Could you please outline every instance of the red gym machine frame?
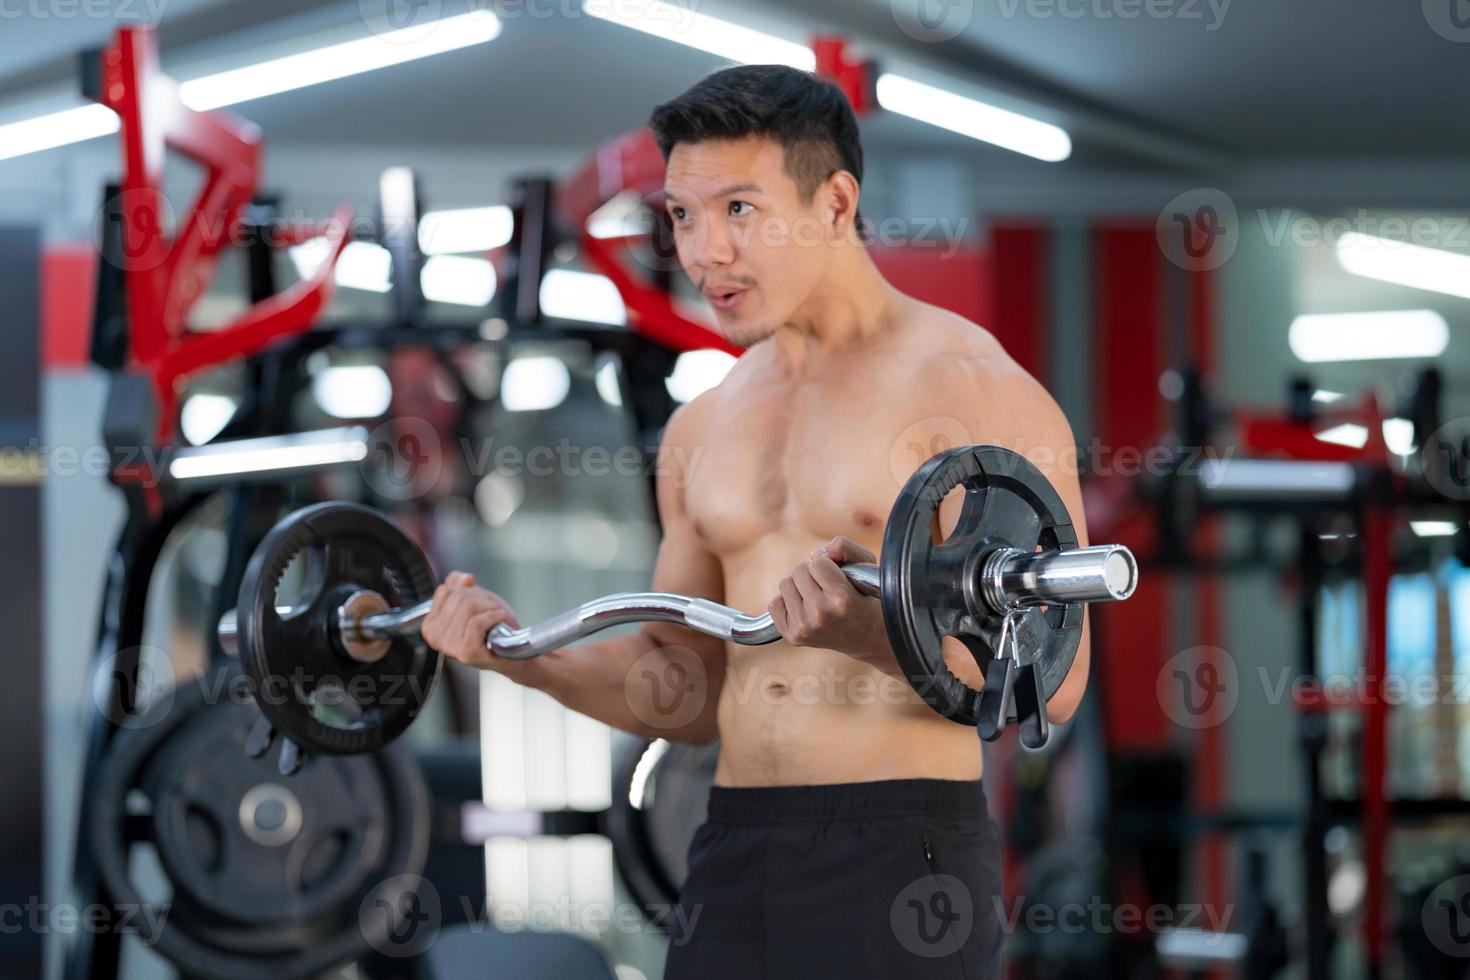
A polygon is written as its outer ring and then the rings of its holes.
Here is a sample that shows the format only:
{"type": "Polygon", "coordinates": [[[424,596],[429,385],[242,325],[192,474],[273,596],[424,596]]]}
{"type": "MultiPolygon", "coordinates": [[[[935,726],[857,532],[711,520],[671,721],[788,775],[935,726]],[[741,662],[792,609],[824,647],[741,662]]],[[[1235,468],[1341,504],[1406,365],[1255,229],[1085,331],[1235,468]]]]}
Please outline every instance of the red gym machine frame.
{"type": "Polygon", "coordinates": [[[224,110],[201,112],[182,103],[176,83],[160,71],[153,29],[124,26],[101,55],[98,101],[120,115],[123,171],[118,207],[128,315],[130,367],[150,376],[160,409],[155,437],[163,444],[174,436],[178,391],[185,379],[204,368],[260,351],[276,339],[305,331],[331,300],[335,263],[348,242],[352,211],[343,206],[324,227],[281,231],[286,244],[326,235],[330,256],[312,278],[254,305],[221,330],[204,333],[190,331],[187,318],[210,284],[220,248],[237,239],[243,209],[250,204],[259,178],[262,144],[258,127],[224,110]],[[180,216],[172,238],[166,228],[169,205],[162,188],[165,151],[170,147],[204,168],[205,177],[197,196],[180,216]]]}
{"type": "MultiPolygon", "coordinates": [[[[335,266],[349,240],[353,212],[345,205],[324,225],[279,229],[280,244],[294,244],[324,235],[329,244],[328,257],[312,278],[257,303],[219,331],[197,332],[189,329],[189,314],[210,285],[220,249],[237,238],[243,209],[251,203],[260,175],[262,143],[258,127],[226,110],[198,111],[182,103],[176,83],[160,71],[154,30],[147,27],[123,27],[102,54],[97,100],[120,116],[123,171],[118,207],[128,316],[130,369],[148,374],[160,408],[155,438],[166,445],[175,435],[178,394],[183,383],[196,372],[262,350],[276,340],[309,330],[331,300],[335,266]],[[165,152],[169,147],[201,166],[206,174],[199,194],[179,216],[172,238],[166,229],[169,205],[162,188],[165,152]]],[[[664,162],[648,131],[641,129],[602,143],[587,164],[557,190],[559,216],[577,230],[579,245],[590,264],[613,282],[634,317],[633,329],[678,351],[712,348],[738,353],[727,340],[676,311],[666,290],[639,281],[616,256],[629,239],[596,239],[586,230],[589,216],[614,196],[629,190],[644,199],[662,188],[664,162]]],[[[851,57],[841,37],[821,36],[812,39],[818,70],[841,87],[859,113],[871,110],[872,64],[851,57]]]]}

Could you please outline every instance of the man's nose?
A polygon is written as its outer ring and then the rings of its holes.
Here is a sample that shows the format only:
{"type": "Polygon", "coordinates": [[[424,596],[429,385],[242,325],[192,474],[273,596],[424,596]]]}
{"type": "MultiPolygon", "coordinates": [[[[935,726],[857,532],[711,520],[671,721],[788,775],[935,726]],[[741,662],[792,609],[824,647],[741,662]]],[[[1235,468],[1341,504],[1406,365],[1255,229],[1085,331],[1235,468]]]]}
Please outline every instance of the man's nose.
{"type": "Polygon", "coordinates": [[[735,244],[729,229],[719,222],[706,222],[696,234],[698,238],[693,244],[693,264],[702,269],[718,268],[732,263],[735,257],[735,244]]]}

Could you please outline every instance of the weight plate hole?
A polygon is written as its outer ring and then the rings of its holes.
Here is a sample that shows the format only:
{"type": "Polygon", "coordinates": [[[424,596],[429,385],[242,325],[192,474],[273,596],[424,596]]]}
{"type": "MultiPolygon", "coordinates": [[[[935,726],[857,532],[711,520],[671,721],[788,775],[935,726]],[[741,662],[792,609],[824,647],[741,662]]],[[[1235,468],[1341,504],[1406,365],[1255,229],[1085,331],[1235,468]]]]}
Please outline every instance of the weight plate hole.
{"type": "Polygon", "coordinates": [[[375,723],[377,711],[357,701],[339,678],[328,678],[317,683],[312,693],[310,706],[312,717],[321,724],[338,729],[351,729],[364,727],[375,723]]]}
{"type": "Polygon", "coordinates": [[[349,849],[350,839],[345,832],[338,830],[321,836],[310,848],[302,865],[300,890],[308,893],[328,878],[343,860],[349,849]]]}
{"type": "Polygon", "coordinates": [[[190,850],[195,855],[200,867],[211,873],[219,869],[222,860],[221,829],[215,819],[206,811],[200,807],[191,805],[186,809],[184,822],[190,850]]]}
{"type": "MultiPolygon", "coordinates": [[[[308,548],[298,552],[288,561],[277,582],[273,599],[276,609],[303,609],[312,603],[320,592],[325,573],[323,556],[320,549],[308,548]]],[[[288,618],[292,613],[285,613],[282,618],[288,618]]]]}
{"type": "Polygon", "coordinates": [[[124,812],[131,816],[151,816],[153,812],[153,804],[147,793],[139,789],[132,789],[127,794],[124,801],[124,812]]]}

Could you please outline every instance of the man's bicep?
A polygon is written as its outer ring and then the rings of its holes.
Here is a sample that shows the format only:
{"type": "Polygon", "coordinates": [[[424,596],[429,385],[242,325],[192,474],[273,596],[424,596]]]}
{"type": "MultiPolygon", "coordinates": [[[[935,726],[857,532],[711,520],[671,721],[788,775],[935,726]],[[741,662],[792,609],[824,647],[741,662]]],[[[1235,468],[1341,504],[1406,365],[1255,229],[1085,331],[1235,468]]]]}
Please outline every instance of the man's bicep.
{"type": "Polygon", "coordinates": [[[724,593],[722,569],[717,557],[709,551],[687,517],[682,515],[676,519],[663,518],[663,536],[658,551],[652,578],[652,588],[656,591],[675,592],[722,602],[724,593]]]}
{"type": "MultiPolygon", "coordinates": [[[[687,451],[693,436],[685,408],[676,413],[667,426],[660,452],[657,482],[657,504],[663,532],[651,579],[654,591],[671,592],[719,601],[724,597],[723,571],[718,557],[709,550],[689,513],[687,497],[692,480],[691,459],[696,457],[687,451]]],[[[644,630],[662,643],[679,643],[696,649],[702,656],[723,655],[723,642],[684,627],[663,623],[648,623],[644,630]]]]}

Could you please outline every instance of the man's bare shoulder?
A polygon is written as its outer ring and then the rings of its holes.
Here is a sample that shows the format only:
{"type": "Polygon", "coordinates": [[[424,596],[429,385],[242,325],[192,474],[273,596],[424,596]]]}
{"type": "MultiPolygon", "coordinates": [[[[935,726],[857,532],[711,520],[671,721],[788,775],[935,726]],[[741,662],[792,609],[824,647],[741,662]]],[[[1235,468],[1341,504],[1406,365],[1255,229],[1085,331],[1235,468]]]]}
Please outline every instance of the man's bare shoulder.
{"type": "Polygon", "coordinates": [[[954,313],[918,303],[901,330],[901,353],[875,368],[882,377],[882,388],[905,392],[901,401],[894,403],[907,440],[927,445],[995,444],[1016,450],[1039,462],[1074,450],[1074,436],[1067,418],[1046,388],[1010,356],[990,331],[954,313]]]}
{"type": "Polygon", "coordinates": [[[744,351],[719,383],[707,389],[686,403],[676,406],[663,431],[662,442],[666,445],[692,446],[698,443],[719,426],[729,398],[740,386],[747,383],[759,370],[755,363],[769,345],[762,343],[744,351]]]}
{"type": "Polygon", "coordinates": [[[1013,359],[991,332],[964,317],[928,304],[919,303],[903,329],[905,355],[903,364],[893,366],[916,378],[915,396],[931,404],[968,404],[988,412],[1005,403],[1026,411],[1059,412],[1055,401],[1038,380],[1013,359]]]}

